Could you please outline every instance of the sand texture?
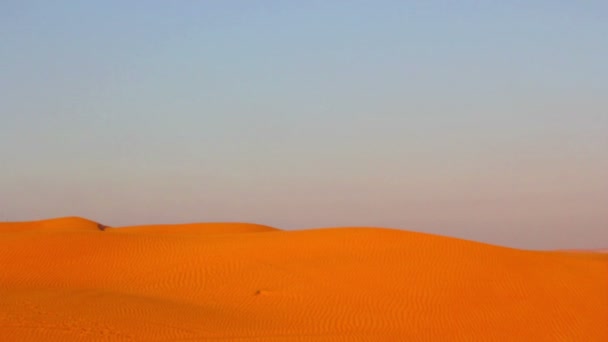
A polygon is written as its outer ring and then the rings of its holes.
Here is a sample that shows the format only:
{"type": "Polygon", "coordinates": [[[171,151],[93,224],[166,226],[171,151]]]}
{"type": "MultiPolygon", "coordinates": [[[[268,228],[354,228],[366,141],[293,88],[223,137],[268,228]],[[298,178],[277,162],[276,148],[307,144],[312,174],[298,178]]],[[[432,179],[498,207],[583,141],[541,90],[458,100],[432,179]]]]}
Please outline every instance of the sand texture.
{"type": "Polygon", "coordinates": [[[34,222],[0,223],[0,341],[402,341],[543,341],[608,342],[608,253],[528,251],[507,248],[440,236],[392,229],[351,227],[286,231],[260,225],[217,223],[181,225],[159,225],[113,228],[80,218],[63,218],[34,222]]]}

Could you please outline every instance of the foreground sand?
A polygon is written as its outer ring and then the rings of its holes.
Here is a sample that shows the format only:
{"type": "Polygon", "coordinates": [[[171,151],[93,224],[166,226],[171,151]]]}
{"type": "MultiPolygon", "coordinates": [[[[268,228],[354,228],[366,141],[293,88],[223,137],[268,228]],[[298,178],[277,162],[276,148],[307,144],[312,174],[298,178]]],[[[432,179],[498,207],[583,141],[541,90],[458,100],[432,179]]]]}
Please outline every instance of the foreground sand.
{"type": "Polygon", "coordinates": [[[567,341],[608,342],[608,253],[523,251],[427,234],[376,228],[350,228],[283,231],[259,225],[237,224],[198,224],[110,228],[79,218],[65,218],[44,221],[0,224],[0,341],[567,341]]]}

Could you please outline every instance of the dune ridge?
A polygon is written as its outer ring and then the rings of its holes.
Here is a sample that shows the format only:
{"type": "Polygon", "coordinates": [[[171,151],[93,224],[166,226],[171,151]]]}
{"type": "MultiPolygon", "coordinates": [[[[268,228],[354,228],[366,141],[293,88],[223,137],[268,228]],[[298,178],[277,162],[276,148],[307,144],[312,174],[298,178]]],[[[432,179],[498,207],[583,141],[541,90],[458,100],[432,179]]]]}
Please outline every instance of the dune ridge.
{"type": "Polygon", "coordinates": [[[154,233],[163,234],[223,234],[246,233],[254,233],[279,231],[279,229],[264,225],[245,223],[221,222],[214,222],[212,223],[198,223],[176,224],[163,224],[120,227],[120,233],[138,233],[140,232],[148,234],[154,233]]]}
{"type": "Polygon", "coordinates": [[[61,217],[34,221],[12,222],[0,222],[0,233],[11,232],[36,231],[50,231],[55,230],[68,231],[66,230],[75,231],[73,230],[84,231],[105,230],[109,226],[80,217],[72,216],[74,217],[61,217]]]}
{"type": "Polygon", "coordinates": [[[368,227],[350,227],[288,231],[260,225],[237,223],[208,223],[177,225],[156,225],[101,229],[99,223],[81,218],[62,218],[30,222],[0,223],[0,341],[589,341],[608,342],[608,254],[564,251],[528,251],[409,231],[368,227]]]}

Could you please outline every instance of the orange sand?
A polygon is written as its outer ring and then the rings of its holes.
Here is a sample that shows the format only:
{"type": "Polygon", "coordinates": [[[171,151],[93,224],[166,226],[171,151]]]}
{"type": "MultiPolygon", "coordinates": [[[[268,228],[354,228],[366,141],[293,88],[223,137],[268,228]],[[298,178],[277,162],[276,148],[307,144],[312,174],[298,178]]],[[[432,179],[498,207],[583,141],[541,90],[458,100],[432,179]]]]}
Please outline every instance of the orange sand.
{"type": "Polygon", "coordinates": [[[77,217],[34,222],[0,223],[0,341],[565,341],[608,342],[608,254],[597,253],[524,251],[434,235],[378,228],[343,228],[283,231],[259,225],[239,224],[158,225],[114,229],[77,217]]]}

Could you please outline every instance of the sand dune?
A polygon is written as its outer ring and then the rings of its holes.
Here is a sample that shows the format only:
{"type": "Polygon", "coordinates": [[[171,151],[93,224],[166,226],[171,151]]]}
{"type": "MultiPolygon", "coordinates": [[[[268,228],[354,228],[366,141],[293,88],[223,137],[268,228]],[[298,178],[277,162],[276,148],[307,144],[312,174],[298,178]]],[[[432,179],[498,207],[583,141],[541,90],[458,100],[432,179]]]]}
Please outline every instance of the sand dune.
{"type": "Polygon", "coordinates": [[[60,231],[64,232],[69,231],[87,231],[104,230],[107,226],[93,221],[78,217],[65,217],[59,218],[27,222],[0,222],[0,233],[14,232],[37,231],[45,232],[60,231]]]}
{"type": "Polygon", "coordinates": [[[355,227],[285,231],[259,225],[233,224],[158,225],[120,228],[110,228],[79,217],[43,221],[0,224],[0,341],[586,341],[608,342],[608,254],[597,253],[524,251],[445,237],[399,230],[355,227]]]}
{"type": "Polygon", "coordinates": [[[263,225],[243,223],[194,223],[190,224],[168,225],[148,225],[125,227],[120,227],[119,233],[141,233],[150,234],[154,233],[159,234],[222,234],[245,233],[270,232],[275,231],[279,231],[279,229],[263,225]]]}
{"type": "Polygon", "coordinates": [[[608,249],[589,249],[583,250],[579,249],[576,249],[572,250],[563,250],[568,252],[583,253],[608,253],[608,249]]]}

